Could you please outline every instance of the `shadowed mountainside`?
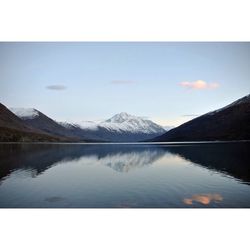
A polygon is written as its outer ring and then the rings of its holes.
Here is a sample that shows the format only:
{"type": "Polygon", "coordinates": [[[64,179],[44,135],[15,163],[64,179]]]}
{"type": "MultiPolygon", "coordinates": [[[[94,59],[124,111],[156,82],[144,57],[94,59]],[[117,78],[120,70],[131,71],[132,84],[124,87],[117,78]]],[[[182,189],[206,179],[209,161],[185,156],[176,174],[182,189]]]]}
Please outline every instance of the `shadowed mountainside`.
{"type": "Polygon", "coordinates": [[[9,141],[17,142],[21,142],[28,141],[26,142],[39,141],[45,141],[49,142],[62,141],[67,141],[67,139],[62,137],[53,136],[49,134],[34,128],[30,127],[26,124],[18,117],[3,105],[0,102],[0,141],[3,142],[11,142],[9,141]]]}
{"type": "Polygon", "coordinates": [[[167,132],[163,135],[155,138],[151,141],[193,141],[202,141],[225,140],[250,140],[250,94],[221,109],[208,113],[183,124],[178,127],[171,130],[167,132]]]}
{"type": "Polygon", "coordinates": [[[38,114],[34,117],[30,118],[30,117],[26,119],[22,119],[23,122],[28,126],[39,130],[52,135],[54,136],[65,137],[71,138],[73,141],[83,141],[83,135],[80,137],[77,136],[68,129],[67,129],[61,125],[41,112],[37,110],[35,110],[37,113],[38,114]]]}

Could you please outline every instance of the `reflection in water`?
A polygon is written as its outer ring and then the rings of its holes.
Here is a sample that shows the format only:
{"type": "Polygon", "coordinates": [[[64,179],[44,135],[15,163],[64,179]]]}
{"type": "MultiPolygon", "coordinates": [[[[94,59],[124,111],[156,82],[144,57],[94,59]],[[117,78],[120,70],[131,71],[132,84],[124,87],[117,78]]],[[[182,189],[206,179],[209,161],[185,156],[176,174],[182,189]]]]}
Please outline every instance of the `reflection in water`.
{"type": "Polygon", "coordinates": [[[250,207],[250,143],[241,143],[181,144],[170,145],[164,144],[37,144],[0,144],[0,207],[191,207],[234,207],[250,207]]]}
{"type": "Polygon", "coordinates": [[[186,198],[183,200],[184,204],[191,205],[192,205],[194,201],[197,202],[202,203],[200,204],[206,205],[210,204],[212,202],[219,202],[223,200],[223,197],[219,194],[197,194],[195,195],[194,195],[190,198],[186,198]]]}
{"type": "Polygon", "coordinates": [[[0,180],[4,178],[14,171],[20,169],[29,170],[33,177],[43,172],[57,163],[64,162],[76,161],[83,157],[94,158],[101,163],[119,172],[127,172],[132,169],[151,165],[156,161],[165,155],[170,153],[179,156],[184,159],[203,167],[221,172],[250,184],[250,143],[245,143],[206,144],[204,145],[177,145],[173,146],[165,145],[161,145],[133,144],[129,145],[125,144],[106,144],[101,145],[95,144],[90,145],[76,144],[0,144],[0,180]]]}
{"type": "Polygon", "coordinates": [[[152,150],[145,149],[144,151],[140,152],[118,153],[114,155],[108,155],[104,157],[99,159],[100,163],[109,167],[119,172],[127,172],[133,169],[139,168],[143,167],[148,166],[153,163],[160,158],[165,154],[165,152],[161,150],[152,150]]]}
{"type": "Polygon", "coordinates": [[[32,176],[34,177],[42,173],[57,163],[62,162],[78,161],[81,157],[90,158],[94,158],[101,163],[119,172],[127,172],[132,169],[147,166],[162,157],[167,151],[163,148],[153,147],[146,145],[113,145],[115,144],[108,145],[97,145],[67,144],[11,144],[0,144],[0,157],[1,161],[0,176],[0,180],[4,178],[14,171],[19,169],[23,169],[32,171],[32,176]]]}
{"type": "Polygon", "coordinates": [[[204,167],[229,175],[233,177],[241,180],[249,184],[250,182],[250,142],[240,143],[222,143],[214,144],[194,145],[179,147],[168,147],[168,151],[174,154],[178,155],[184,159],[204,167]]]}

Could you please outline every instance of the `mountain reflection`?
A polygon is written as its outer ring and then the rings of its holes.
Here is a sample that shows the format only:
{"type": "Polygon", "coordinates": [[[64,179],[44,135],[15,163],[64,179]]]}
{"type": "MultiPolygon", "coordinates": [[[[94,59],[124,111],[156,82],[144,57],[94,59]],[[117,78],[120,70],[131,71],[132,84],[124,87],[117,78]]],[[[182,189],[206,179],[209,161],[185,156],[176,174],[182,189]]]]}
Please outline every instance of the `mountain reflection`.
{"type": "Polygon", "coordinates": [[[179,155],[182,158],[205,168],[229,175],[246,183],[246,184],[250,184],[250,142],[237,142],[233,143],[221,143],[197,144],[182,146],[168,147],[168,152],[179,155]]]}
{"type": "Polygon", "coordinates": [[[194,195],[190,198],[186,198],[183,200],[184,204],[188,205],[192,205],[194,201],[202,204],[204,205],[208,205],[212,202],[219,202],[223,200],[223,197],[219,194],[197,194],[195,195],[194,195]]]}
{"type": "MultiPolygon", "coordinates": [[[[0,181],[10,175],[13,171],[20,170],[30,171],[32,178],[52,167],[57,163],[64,161],[76,161],[83,157],[87,158],[91,157],[100,163],[113,169],[120,172],[127,172],[133,169],[151,165],[156,161],[169,153],[180,157],[190,162],[214,171],[220,172],[231,176],[249,184],[250,182],[250,150],[249,143],[220,143],[214,144],[164,145],[140,144],[74,144],[0,144],[0,181]]],[[[206,201],[211,200],[211,195],[202,199],[206,201]]],[[[187,202],[193,202],[196,198],[188,198],[187,202]]]]}
{"type": "Polygon", "coordinates": [[[138,168],[144,167],[151,164],[160,158],[165,154],[163,150],[155,149],[150,149],[152,150],[145,149],[145,150],[138,152],[134,152],[124,153],[124,152],[113,155],[108,155],[99,160],[102,164],[107,166],[117,171],[122,172],[127,172],[133,169],[138,168]]]}
{"type": "Polygon", "coordinates": [[[112,144],[108,145],[99,145],[91,144],[87,145],[79,144],[0,144],[0,156],[1,160],[0,173],[0,180],[11,174],[12,172],[20,169],[29,171],[32,177],[42,173],[59,162],[76,161],[83,157],[89,158],[92,157],[97,161],[119,172],[129,172],[131,169],[143,167],[151,164],[165,154],[164,148],[161,148],[144,145],[116,145],[112,144]]]}

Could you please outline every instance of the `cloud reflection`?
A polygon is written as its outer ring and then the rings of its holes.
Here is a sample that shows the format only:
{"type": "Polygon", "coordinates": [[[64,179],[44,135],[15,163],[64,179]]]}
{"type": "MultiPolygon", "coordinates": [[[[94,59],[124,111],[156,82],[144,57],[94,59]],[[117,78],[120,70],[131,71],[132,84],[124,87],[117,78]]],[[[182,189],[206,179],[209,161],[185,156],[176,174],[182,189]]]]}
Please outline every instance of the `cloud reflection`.
{"type": "Polygon", "coordinates": [[[186,198],[182,201],[187,205],[192,205],[194,201],[202,204],[204,205],[208,205],[212,202],[219,202],[223,200],[223,197],[219,194],[195,194],[190,198],[186,198]]]}

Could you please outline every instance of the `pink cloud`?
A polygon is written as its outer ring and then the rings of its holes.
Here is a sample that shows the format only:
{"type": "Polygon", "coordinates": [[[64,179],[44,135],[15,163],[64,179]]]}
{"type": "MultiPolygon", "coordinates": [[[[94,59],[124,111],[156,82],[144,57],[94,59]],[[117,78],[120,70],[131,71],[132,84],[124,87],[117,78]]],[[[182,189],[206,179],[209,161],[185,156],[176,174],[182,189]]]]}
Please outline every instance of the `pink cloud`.
{"type": "Polygon", "coordinates": [[[198,81],[191,82],[187,82],[187,81],[179,83],[179,85],[185,88],[190,89],[202,90],[207,89],[215,89],[219,87],[219,84],[217,83],[208,83],[202,80],[196,80],[198,81]]]}

